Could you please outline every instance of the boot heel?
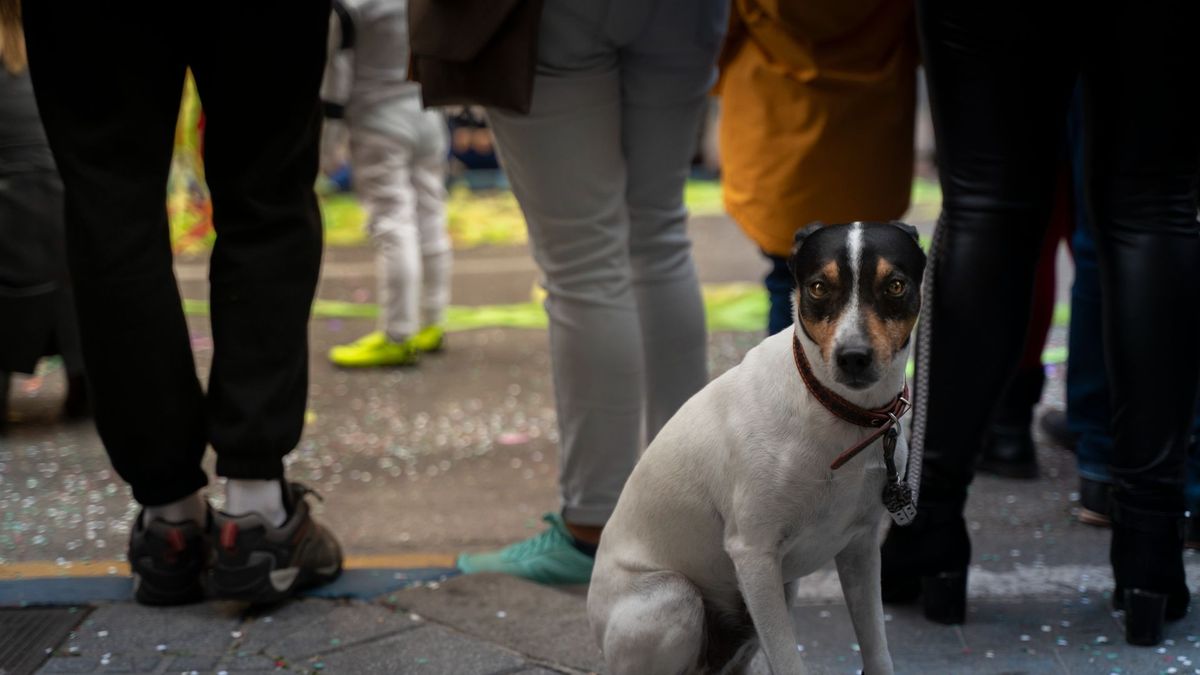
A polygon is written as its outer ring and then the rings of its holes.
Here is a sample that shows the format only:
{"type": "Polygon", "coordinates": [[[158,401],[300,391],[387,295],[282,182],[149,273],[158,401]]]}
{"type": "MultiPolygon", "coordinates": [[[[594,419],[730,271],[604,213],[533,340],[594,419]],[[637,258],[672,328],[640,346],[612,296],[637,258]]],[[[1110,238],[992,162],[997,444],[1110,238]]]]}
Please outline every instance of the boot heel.
{"type": "Polygon", "coordinates": [[[1163,641],[1163,629],[1168,595],[1134,588],[1124,590],[1124,606],[1127,643],[1138,646],[1156,646],[1163,641]]]}
{"type": "Polygon", "coordinates": [[[924,614],[927,619],[934,622],[949,625],[965,623],[966,605],[967,573],[963,571],[945,572],[921,578],[921,592],[924,614]]]}

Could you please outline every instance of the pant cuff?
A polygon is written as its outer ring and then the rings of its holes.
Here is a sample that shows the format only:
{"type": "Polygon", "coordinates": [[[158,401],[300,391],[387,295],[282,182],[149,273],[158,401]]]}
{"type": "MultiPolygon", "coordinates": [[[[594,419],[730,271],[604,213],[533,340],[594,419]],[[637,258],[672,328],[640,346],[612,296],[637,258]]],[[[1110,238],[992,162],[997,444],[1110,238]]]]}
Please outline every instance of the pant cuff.
{"type": "Polygon", "coordinates": [[[203,470],[197,466],[194,470],[173,480],[155,480],[146,485],[131,485],[134,498],[140,505],[147,507],[161,506],[178,501],[206,487],[208,482],[207,476],[203,470]]]}
{"type": "Polygon", "coordinates": [[[282,458],[268,457],[261,458],[255,457],[248,458],[240,457],[223,457],[218,455],[216,470],[218,476],[231,479],[260,480],[272,480],[284,478],[284,469],[282,458]]]}
{"type": "Polygon", "coordinates": [[[611,516],[615,508],[615,504],[610,506],[562,506],[562,513],[564,521],[573,525],[593,527],[601,527],[605,525],[611,516]]]}

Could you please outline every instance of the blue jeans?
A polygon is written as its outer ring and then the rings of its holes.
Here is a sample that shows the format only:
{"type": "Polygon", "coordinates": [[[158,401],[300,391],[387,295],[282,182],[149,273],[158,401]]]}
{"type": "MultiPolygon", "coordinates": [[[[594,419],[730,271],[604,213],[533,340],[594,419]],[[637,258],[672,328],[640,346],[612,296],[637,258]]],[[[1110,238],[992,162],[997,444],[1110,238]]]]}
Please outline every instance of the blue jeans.
{"type": "Polygon", "coordinates": [[[794,288],[794,281],[785,257],[775,256],[763,253],[772,262],[772,268],[768,273],[764,280],[769,296],[768,335],[773,335],[791,326],[793,322],[792,301],[792,292],[794,288]]]}

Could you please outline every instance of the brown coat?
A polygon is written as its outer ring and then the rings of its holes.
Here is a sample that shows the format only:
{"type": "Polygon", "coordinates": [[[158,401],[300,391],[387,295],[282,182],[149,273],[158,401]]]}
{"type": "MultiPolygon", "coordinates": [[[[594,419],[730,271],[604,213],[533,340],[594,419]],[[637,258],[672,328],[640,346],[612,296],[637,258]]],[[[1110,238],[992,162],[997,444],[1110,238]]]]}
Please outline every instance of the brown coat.
{"type": "Polygon", "coordinates": [[[912,0],[734,0],[730,30],[721,59],[721,79],[717,89],[722,97],[720,136],[725,206],[731,215],[761,248],[772,255],[788,255],[795,230],[814,220],[833,222],[898,219],[908,208],[912,180],[916,66],[918,58],[912,0]]]}

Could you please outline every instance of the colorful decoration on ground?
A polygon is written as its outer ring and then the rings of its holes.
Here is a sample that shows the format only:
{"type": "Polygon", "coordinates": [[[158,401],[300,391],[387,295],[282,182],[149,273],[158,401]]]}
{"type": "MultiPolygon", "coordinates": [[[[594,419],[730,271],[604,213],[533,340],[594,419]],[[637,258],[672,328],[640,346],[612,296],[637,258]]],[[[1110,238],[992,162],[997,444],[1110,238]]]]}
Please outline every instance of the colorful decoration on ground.
{"type": "MultiPolygon", "coordinates": [[[[178,253],[197,254],[210,249],[216,237],[212,224],[212,207],[204,180],[204,169],[202,160],[204,117],[194,81],[189,73],[183,95],[177,128],[174,154],[168,186],[167,204],[174,250],[178,253]]],[[[485,245],[512,245],[524,243],[527,237],[522,214],[512,192],[502,189],[472,190],[466,181],[460,181],[451,188],[448,201],[448,225],[456,250],[485,245]]],[[[355,246],[367,242],[365,228],[366,214],[352,194],[332,192],[323,182],[318,188],[326,234],[326,243],[331,246],[355,246]]],[[[703,216],[724,213],[719,182],[710,180],[691,180],[685,188],[685,202],[693,216],[703,216]]],[[[940,193],[935,182],[920,179],[914,184],[913,209],[935,210],[940,203],[940,193]]]]}

